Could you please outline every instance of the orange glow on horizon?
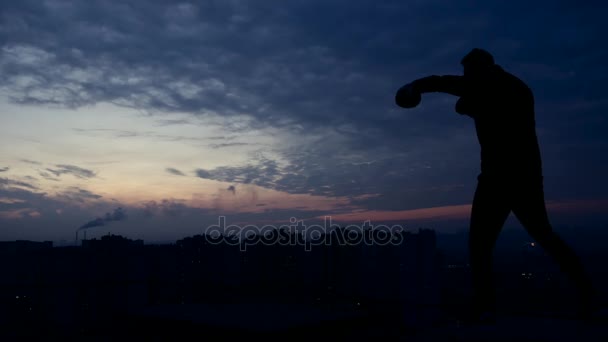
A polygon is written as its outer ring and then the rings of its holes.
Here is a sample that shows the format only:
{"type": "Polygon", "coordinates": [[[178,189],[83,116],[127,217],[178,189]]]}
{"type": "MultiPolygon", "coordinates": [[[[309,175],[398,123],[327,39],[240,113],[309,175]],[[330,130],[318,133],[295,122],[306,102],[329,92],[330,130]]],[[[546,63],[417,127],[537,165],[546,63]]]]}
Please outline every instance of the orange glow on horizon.
{"type": "MultiPolygon", "coordinates": [[[[469,219],[471,210],[471,204],[458,205],[424,208],[396,211],[362,210],[356,210],[350,213],[331,215],[333,221],[345,222],[386,221],[429,220],[469,219]]],[[[608,211],[608,200],[571,200],[569,201],[546,201],[546,207],[550,216],[553,214],[577,214],[604,213],[608,211]]],[[[323,215],[316,218],[322,219],[323,215]]]]}
{"type": "Polygon", "coordinates": [[[347,222],[382,221],[396,221],[413,220],[436,219],[464,219],[468,217],[470,213],[471,206],[469,203],[464,205],[460,205],[436,207],[397,211],[380,211],[376,210],[368,211],[361,211],[344,214],[332,215],[332,220],[343,222],[347,222]]]}

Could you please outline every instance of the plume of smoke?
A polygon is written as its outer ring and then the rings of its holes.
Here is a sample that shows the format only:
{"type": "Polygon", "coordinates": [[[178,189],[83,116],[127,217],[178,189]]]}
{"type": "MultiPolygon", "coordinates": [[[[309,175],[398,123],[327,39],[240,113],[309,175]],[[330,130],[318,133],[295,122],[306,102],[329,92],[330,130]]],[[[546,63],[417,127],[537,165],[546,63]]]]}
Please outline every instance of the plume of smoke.
{"type": "Polygon", "coordinates": [[[106,213],[104,217],[99,217],[86,223],[78,229],[81,230],[105,225],[110,222],[119,221],[125,220],[127,217],[126,213],[123,208],[119,207],[114,210],[114,211],[110,213],[106,213]]]}
{"type": "Polygon", "coordinates": [[[230,209],[236,197],[236,188],[232,185],[227,188],[222,188],[218,189],[218,192],[213,202],[213,208],[217,211],[221,211],[230,209]]]}
{"type": "Polygon", "coordinates": [[[246,201],[247,201],[247,205],[256,205],[258,201],[258,193],[256,187],[252,185],[253,186],[250,186],[246,187],[247,196],[246,201]]]}
{"type": "Polygon", "coordinates": [[[220,188],[213,202],[213,208],[218,212],[229,210],[227,211],[237,210],[255,207],[258,201],[258,194],[255,185],[249,184],[244,185],[239,185],[239,189],[238,193],[235,185],[231,185],[227,188],[220,188]]]}

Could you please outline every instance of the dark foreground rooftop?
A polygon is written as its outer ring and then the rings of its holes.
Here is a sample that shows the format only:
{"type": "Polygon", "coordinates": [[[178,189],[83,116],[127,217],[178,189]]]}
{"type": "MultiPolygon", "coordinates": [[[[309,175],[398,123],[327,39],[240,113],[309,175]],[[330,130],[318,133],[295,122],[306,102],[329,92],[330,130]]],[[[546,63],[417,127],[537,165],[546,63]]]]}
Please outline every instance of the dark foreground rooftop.
{"type": "MultiPolygon", "coordinates": [[[[468,326],[460,324],[457,320],[443,318],[412,322],[391,307],[386,307],[384,313],[382,307],[354,310],[348,307],[313,307],[305,305],[266,302],[262,303],[246,303],[166,305],[151,306],[114,317],[112,321],[100,322],[96,327],[75,327],[72,335],[63,337],[44,333],[44,337],[51,340],[108,341],[177,341],[199,339],[211,341],[248,341],[257,340],[266,341],[413,341],[541,341],[545,342],[578,341],[608,341],[608,325],[606,321],[586,322],[562,316],[540,316],[517,314],[507,314],[499,315],[495,324],[480,326],[468,326]]],[[[13,336],[2,335],[2,340],[13,340],[17,338],[38,337],[36,329],[30,329],[13,336]]]]}
{"type": "Polygon", "coordinates": [[[553,317],[515,316],[499,316],[495,324],[480,326],[464,326],[453,323],[431,329],[422,330],[411,336],[403,337],[404,341],[420,342],[427,341],[465,341],[469,342],[480,341],[536,341],[551,342],[574,341],[608,341],[608,325],[606,320],[601,321],[589,322],[566,318],[553,317]]]}

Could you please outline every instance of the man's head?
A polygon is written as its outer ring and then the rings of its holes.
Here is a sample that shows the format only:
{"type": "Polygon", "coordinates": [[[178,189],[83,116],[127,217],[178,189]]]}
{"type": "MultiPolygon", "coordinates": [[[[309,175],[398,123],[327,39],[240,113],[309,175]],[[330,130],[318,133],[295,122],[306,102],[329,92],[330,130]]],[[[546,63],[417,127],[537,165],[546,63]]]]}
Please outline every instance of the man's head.
{"type": "Polygon", "coordinates": [[[464,68],[464,72],[465,76],[476,76],[482,74],[495,64],[493,56],[488,52],[482,49],[474,48],[466,55],[465,55],[461,61],[461,64],[464,68]]]}

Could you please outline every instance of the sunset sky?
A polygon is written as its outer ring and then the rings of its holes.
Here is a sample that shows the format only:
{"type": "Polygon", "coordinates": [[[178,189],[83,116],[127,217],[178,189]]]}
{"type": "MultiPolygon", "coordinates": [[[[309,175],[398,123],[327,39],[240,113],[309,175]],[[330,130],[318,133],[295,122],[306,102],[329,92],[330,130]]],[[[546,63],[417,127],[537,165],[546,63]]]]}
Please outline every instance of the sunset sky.
{"type": "Polygon", "coordinates": [[[608,206],[608,99],[604,91],[608,80],[608,49],[604,41],[608,30],[604,2],[536,1],[355,1],[331,0],[255,1],[233,0],[185,2],[165,1],[110,1],[26,0],[2,2],[0,15],[0,240],[18,239],[72,241],[76,229],[121,207],[127,217],[87,230],[91,237],[109,232],[150,241],[169,241],[199,233],[223,214],[230,223],[279,223],[294,217],[312,222],[329,214],[337,222],[396,222],[407,225],[466,225],[479,167],[479,150],[472,120],[454,113],[455,97],[427,93],[418,109],[404,110],[394,104],[394,93],[402,84],[429,74],[461,74],[460,58],[474,47],[486,48],[504,68],[525,80],[535,93],[537,130],[543,157],[546,197],[556,225],[564,214],[583,222],[605,223],[608,206]]]}

